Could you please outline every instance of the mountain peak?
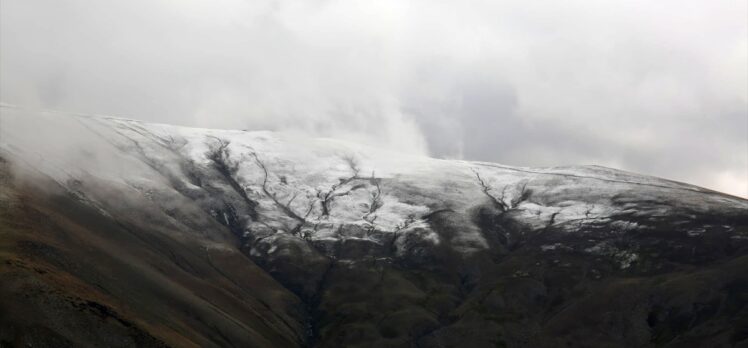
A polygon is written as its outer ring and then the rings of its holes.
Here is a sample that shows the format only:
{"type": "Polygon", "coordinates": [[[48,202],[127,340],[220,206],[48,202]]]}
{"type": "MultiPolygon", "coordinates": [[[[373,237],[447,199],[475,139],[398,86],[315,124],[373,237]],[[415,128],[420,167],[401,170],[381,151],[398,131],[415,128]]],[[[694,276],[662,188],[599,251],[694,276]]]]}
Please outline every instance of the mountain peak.
{"type": "MultiPolygon", "coordinates": [[[[146,248],[153,259],[135,267],[171,280],[162,263],[177,267],[184,277],[200,277],[199,265],[211,265],[206,274],[228,272],[223,267],[252,264],[290,296],[285,300],[300,304],[302,314],[271,316],[296,323],[266,330],[285,333],[284,345],[356,343],[356,326],[370,342],[425,345],[453,343],[469,323],[481,332],[472,339],[479,345],[493,341],[500,331],[501,342],[522,346],[524,320],[541,334],[534,343],[549,344],[586,327],[565,328],[564,316],[581,316],[573,306],[590,306],[592,299],[572,296],[574,291],[611,291],[627,279],[667,279],[698,264],[731,263],[744,252],[748,242],[748,201],[690,185],[598,166],[576,166],[545,168],[510,167],[493,163],[447,160],[401,154],[337,140],[305,138],[282,133],[188,128],[109,117],[86,117],[4,108],[0,133],[0,154],[14,179],[4,200],[23,202],[28,192],[81,208],[115,230],[138,239],[104,258],[130,259],[146,248]],[[346,315],[348,323],[334,320],[333,316],[346,315]],[[218,268],[213,261],[217,257],[227,262],[218,268]],[[402,327],[387,326],[395,317],[402,327]],[[334,332],[346,328],[348,334],[340,336],[334,332]],[[569,273],[566,281],[554,278],[569,273]]],[[[142,308],[124,302],[123,295],[107,287],[100,295],[134,318],[152,318],[142,308]]],[[[599,341],[622,344],[654,339],[646,332],[614,329],[599,341]]],[[[233,343],[266,342],[256,337],[242,341],[243,328],[223,322],[225,339],[233,343]]],[[[191,323],[200,337],[184,338],[197,344],[227,344],[204,332],[209,325],[191,323]]],[[[171,344],[181,342],[168,334],[151,330],[148,321],[130,323],[171,344]]],[[[637,313],[619,320],[645,326],[649,314],[637,313]]],[[[96,277],[57,265],[59,272],[72,272],[85,283],[96,277]]],[[[70,225],[77,215],[64,211],[48,219],[64,219],[70,225]]],[[[667,302],[632,302],[650,309],[667,307],[667,302]]],[[[32,199],[48,215],[60,208],[32,199]]],[[[49,236],[61,249],[72,240],[49,236]]],[[[145,297],[154,296],[153,291],[130,284],[145,297]]],[[[664,291],[651,283],[641,284],[653,294],[664,291]]],[[[88,234],[80,243],[101,249],[88,234]]],[[[237,283],[241,269],[224,278],[237,283]]],[[[181,279],[177,288],[197,292],[181,279]]],[[[103,238],[93,226],[87,233],[103,238]]],[[[26,216],[25,209],[10,217],[26,216]]],[[[31,230],[42,228],[29,221],[31,230]]],[[[182,320],[178,312],[170,320],[182,320]]]]}

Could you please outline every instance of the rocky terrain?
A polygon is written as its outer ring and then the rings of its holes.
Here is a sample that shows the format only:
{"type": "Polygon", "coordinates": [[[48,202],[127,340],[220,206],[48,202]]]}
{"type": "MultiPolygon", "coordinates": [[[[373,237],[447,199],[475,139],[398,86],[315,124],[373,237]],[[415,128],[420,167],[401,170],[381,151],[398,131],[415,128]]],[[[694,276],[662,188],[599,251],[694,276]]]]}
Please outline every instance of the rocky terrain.
{"type": "Polygon", "coordinates": [[[681,183],[595,166],[528,168],[408,156],[329,139],[308,139],[281,133],[198,129],[146,123],[116,118],[34,111],[2,106],[0,126],[0,346],[217,347],[717,347],[748,346],[748,200],[681,183]]]}

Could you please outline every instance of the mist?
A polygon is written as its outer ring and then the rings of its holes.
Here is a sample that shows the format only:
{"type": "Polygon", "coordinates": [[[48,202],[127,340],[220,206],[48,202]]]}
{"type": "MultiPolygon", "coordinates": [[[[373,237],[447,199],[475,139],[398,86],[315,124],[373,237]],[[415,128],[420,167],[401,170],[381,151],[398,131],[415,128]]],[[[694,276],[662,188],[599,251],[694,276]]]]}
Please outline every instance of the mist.
{"type": "Polygon", "coordinates": [[[748,3],[741,1],[569,1],[503,2],[391,1],[129,1],[125,2],[28,0],[0,1],[0,102],[24,107],[118,116],[187,126],[300,132],[307,135],[339,138],[409,153],[526,166],[597,164],[683,181],[748,198],[748,3]]]}

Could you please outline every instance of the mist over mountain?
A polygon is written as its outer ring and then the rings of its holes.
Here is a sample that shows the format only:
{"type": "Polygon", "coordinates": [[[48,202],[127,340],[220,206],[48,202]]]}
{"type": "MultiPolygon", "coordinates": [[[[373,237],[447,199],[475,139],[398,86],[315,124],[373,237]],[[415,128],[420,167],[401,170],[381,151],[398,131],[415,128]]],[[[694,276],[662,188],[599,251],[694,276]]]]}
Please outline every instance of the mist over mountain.
{"type": "Polygon", "coordinates": [[[748,1],[661,0],[657,2],[604,0],[467,1],[387,0],[321,0],[300,2],[293,0],[132,0],[114,3],[86,0],[2,0],[0,7],[0,102],[26,107],[137,118],[144,121],[206,128],[293,131],[312,137],[331,137],[381,148],[441,158],[495,162],[521,166],[600,165],[679,180],[748,199],[748,1]]]}
{"type": "Polygon", "coordinates": [[[328,138],[311,138],[297,133],[190,128],[101,116],[74,115],[3,106],[0,123],[0,346],[66,347],[91,346],[128,347],[574,347],[745,346],[748,339],[748,200],[696,186],[600,166],[516,167],[487,162],[436,159],[328,138]]]}

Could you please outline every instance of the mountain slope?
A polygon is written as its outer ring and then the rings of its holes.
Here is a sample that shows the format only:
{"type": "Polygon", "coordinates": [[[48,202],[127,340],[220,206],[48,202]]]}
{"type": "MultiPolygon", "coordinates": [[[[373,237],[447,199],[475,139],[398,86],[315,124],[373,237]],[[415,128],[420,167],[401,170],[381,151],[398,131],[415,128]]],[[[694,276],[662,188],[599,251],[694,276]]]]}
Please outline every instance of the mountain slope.
{"type": "Polygon", "coordinates": [[[10,345],[41,338],[43,344],[150,346],[523,346],[746,345],[748,321],[748,201],[690,185],[599,167],[516,168],[488,163],[441,160],[401,155],[328,139],[304,139],[282,134],[185,128],[104,117],[73,116],[4,107],[2,111],[0,146],[4,173],[1,253],[4,281],[0,339],[10,345]]]}

